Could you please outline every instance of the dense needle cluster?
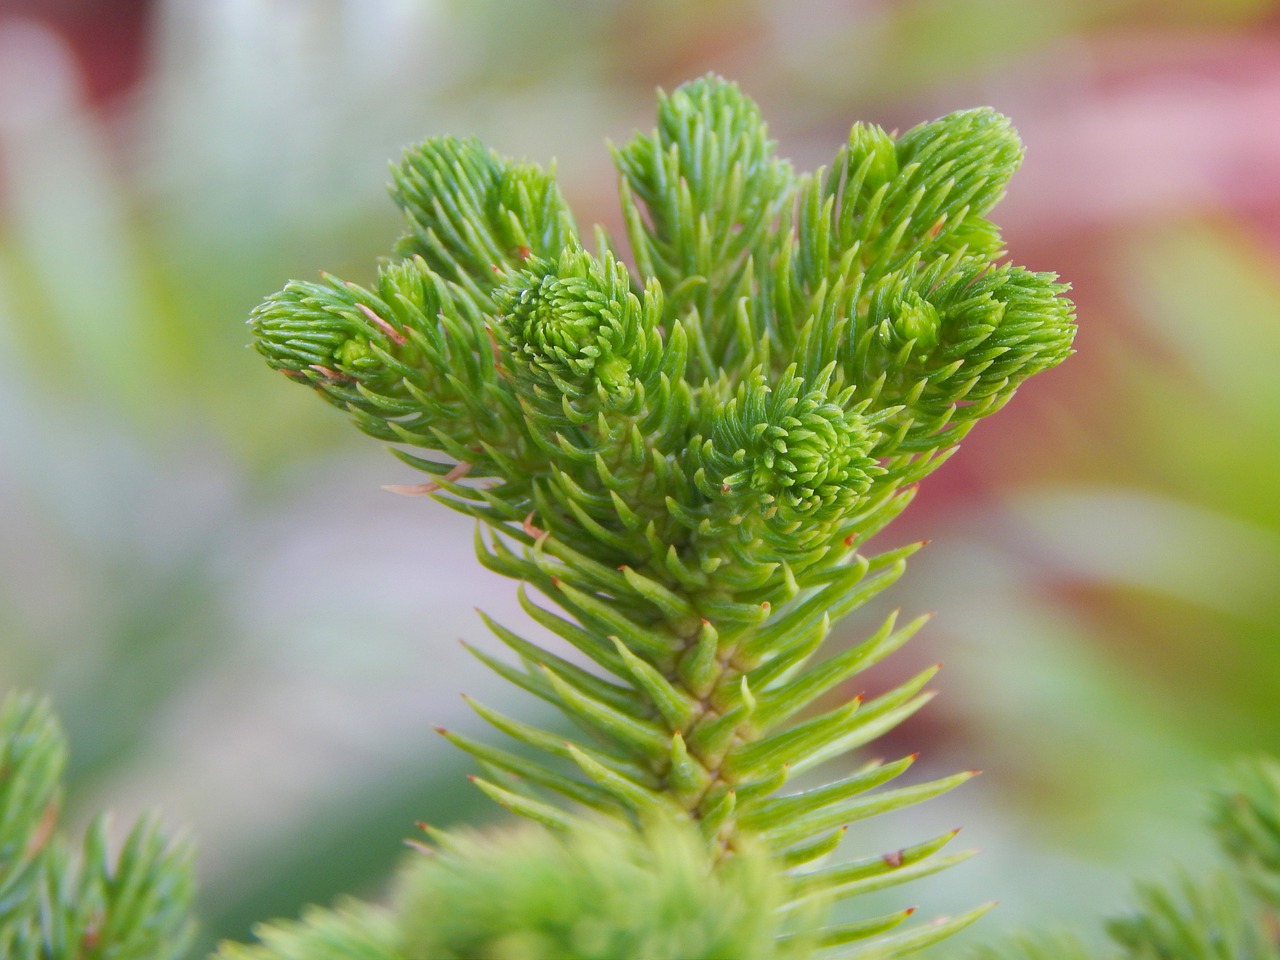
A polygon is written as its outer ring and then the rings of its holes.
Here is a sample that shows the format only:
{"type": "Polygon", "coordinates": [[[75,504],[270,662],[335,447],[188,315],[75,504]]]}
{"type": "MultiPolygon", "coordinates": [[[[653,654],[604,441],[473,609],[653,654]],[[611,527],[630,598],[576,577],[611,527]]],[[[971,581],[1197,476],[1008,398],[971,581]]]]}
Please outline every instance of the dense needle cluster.
{"type": "MultiPolygon", "coordinates": [[[[860,123],[826,170],[800,176],[777,155],[756,106],[733,84],[708,76],[660,98],[658,128],[616,150],[629,256],[598,228],[589,253],[551,176],[532,164],[506,160],[475,141],[437,137],[409,150],[394,173],[393,196],[406,215],[407,230],[368,288],[336,279],[291,283],[253,313],[258,348],[270,364],[351,413],[361,430],[402,447],[399,455],[432,478],[417,488],[482,521],[481,562],[539,591],[543,604],[520,590],[526,611],[593,665],[557,655],[492,622],[519,665],[476,651],[503,676],[561,709],[584,733],[575,740],[530,727],[482,703],[474,708],[508,737],[545,757],[444,733],[485,765],[479,788],[520,815],[569,830],[585,807],[642,823],[661,813],[695,823],[716,858],[757,843],[790,868],[812,863],[836,847],[848,822],[940,794],[969,775],[875,792],[907,769],[912,759],[867,765],[820,789],[786,793],[788,779],[871,740],[922,706],[931,670],[872,700],[826,696],[898,647],[922,624],[889,622],[861,645],[818,659],[833,622],[896,580],[914,546],[868,556],[859,547],[906,506],[919,479],[942,463],[976,421],[1002,407],[1023,380],[1067,357],[1074,332],[1073,309],[1056,277],[1005,264],[999,231],[987,218],[1023,154],[1009,121],[988,109],[956,113],[896,136],[860,123]]],[[[955,859],[937,854],[950,835],[868,864],[811,869],[793,883],[792,897],[837,897],[934,871],[955,859]]]]}
{"type": "MultiPolygon", "coordinates": [[[[826,862],[851,823],[941,794],[971,774],[894,787],[916,757],[847,765],[833,782],[797,790],[788,781],[877,737],[923,705],[932,669],[871,700],[840,695],[847,681],[893,652],[924,623],[890,618],[860,645],[823,653],[833,623],[894,582],[917,545],[866,555],[861,546],[909,504],[916,481],[940,465],[977,421],[999,409],[1026,378],[1069,354],[1074,312],[1056,278],[1004,263],[999,231],[987,218],[1022,156],[1009,122],[987,109],[956,113],[897,135],[859,123],[829,168],[804,176],[776,157],[756,107],[732,84],[708,76],[660,98],[657,130],[615,150],[631,268],[600,229],[589,253],[551,176],[534,165],[506,160],[473,140],[435,138],[407,151],[391,188],[408,228],[368,288],[333,278],[289,284],[253,313],[257,346],[273,367],[316,390],[431,479],[399,491],[432,495],[481,521],[476,548],[484,565],[518,580],[524,610],[577,653],[562,656],[486,619],[515,662],[474,650],[498,674],[558,707],[582,734],[568,740],[475,702],[474,709],[513,742],[505,747],[441,731],[483,765],[479,788],[506,807],[543,825],[492,837],[428,830],[431,855],[407,863],[385,905],[349,901],[257,928],[258,943],[221,945],[221,960],[405,960],[410,957],[509,960],[796,960],[823,955],[892,960],[940,941],[984,912],[904,928],[913,908],[827,923],[832,904],[924,876],[965,858],[942,852],[955,833],[863,858],[826,862]]],[[[16,694],[0,710],[0,954],[20,960],[177,960],[191,939],[189,857],[144,819],[112,858],[102,820],[91,826],[78,858],[54,826],[66,744],[45,703],[16,694]]],[[[1240,765],[1215,805],[1215,822],[1231,871],[1138,890],[1138,909],[1108,926],[1111,948],[1042,935],[980,955],[995,960],[1280,960],[1280,765],[1261,759],[1240,765]]]]}

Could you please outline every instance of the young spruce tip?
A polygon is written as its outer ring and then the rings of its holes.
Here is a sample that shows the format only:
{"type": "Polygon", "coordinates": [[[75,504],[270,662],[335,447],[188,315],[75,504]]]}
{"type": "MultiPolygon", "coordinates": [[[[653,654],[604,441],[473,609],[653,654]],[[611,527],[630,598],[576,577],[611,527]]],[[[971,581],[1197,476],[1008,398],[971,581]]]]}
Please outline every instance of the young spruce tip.
{"type": "MultiPolygon", "coordinates": [[[[288,284],[251,314],[256,347],[271,366],[341,409],[427,478],[392,490],[431,497],[477,520],[476,549],[482,565],[519,582],[519,600],[540,639],[485,617],[496,642],[468,649],[505,679],[564,714],[552,729],[541,729],[492,704],[467,701],[501,736],[483,739],[439,731],[479,763],[478,789],[531,824],[496,832],[425,829],[382,903],[349,900],[258,928],[256,944],[222,944],[215,960],[799,960],[816,957],[901,958],[938,943],[977,919],[990,905],[921,924],[870,895],[940,871],[970,855],[947,850],[954,832],[851,858],[836,849],[856,822],[922,802],[965,782],[972,771],[918,783],[905,775],[916,759],[852,760],[851,755],[922,708],[935,667],[873,697],[850,696],[851,680],[901,647],[928,619],[891,616],[856,645],[827,644],[835,623],[896,582],[919,543],[871,553],[865,545],[910,504],[918,482],[942,464],[979,420],[999,410],[1026,379],[1070,355],[1075,311],[1057,277],[1010,264],[990,215],[1023,156],[1009,120],[986,108],[957,112],[898,134],[857,123],[827,168],[801,175],[777,155],[756,106],[733,84],[711,75],[659,96],[657,128],[614,150],[626,238],[581,234],[551,174],[529,162],[508,160],[473,139],[435,137],[405,151],[390,188],[406,228],[367,286],[328,276],[288,284]]],[[[0,956],[17,960],[180,960],[192,939],[190,855],[144,819],[114,858],[97,820],[76,855],[55,824],[66,745],[46,703],[19,693],[0,709],[0,956]]],[[[970,956],[1005,960],[1280,960],[1280,764],[1263,759],[1241,763],[1214,802],[1214,824],[1231,869],[1138,890],[1136,911],[1109,924],[1110,948],[1041,937],[970,956]]]]}
{"type": "Polygon", "coordinates": [[[978,420],[999,410],[1024,380],[1069,356],[1074,309],[1057,277],[1006,263],[1000,233],[988,217],[1023,155],[1010,121],[987,108],[958,112],[897,135],[858,123],[827,169],[803,176],[777,156],[757,107],[735,85],[710,75],[660,97],[657,129],[615,150],[627,244],[597,228],[589,251],[551,175],[469,139],[433,138],[405,152],[391,187],[408,227],[368,287],[335,278],[289,283],[251,317],[258,349],[273,367],[318,393],[432,479],[399,492],[428,494],[478,520],[477,551],[484,566],[517,580],[527,614],[575,653],[554,652],[486,618],[514,659],[473,651],[499,674],[567,715],[573,735],[533,728],[484,703],[471,706],[507,738],[503,746],[441,731],[483,766],[474,784],[500,804],[561,836],[510,840],[510,852],[485,841],[433,835],[437,863],[387,922],[423,930],[434,956],[791,957],[823,952],[894,958],[939,940],[982,914],[900,929],[910,910],[824,926],[820,915],[843,900],[926,875],[965,858],[941,852],[952,833],[868,859],[823,864],[852,822],[940,795],[972,774],[889,788],[915,758],[841,766],[836,781],[794,790],[792,781],[887,732],[926,703],[932,669],[871,700],[838,694],[850,679],[899,648],[925,621],[890,618],[861,644],[822,656],[831,625],[896,581],[918,544],[870,555],[861,546],[908,506],[918,481],[944,462],[978,420]],[[511,856],[509,905],[482,920],[473,905],[468,931],[430,932],[463,887],[511,856]],[[743,944],[723,945],[717,900],[736,883],[754,900],[743,944]],[[598,903],[653,870],[650,916],[598,903]],[[530,876],[561,889],[553,920],[536,916],[530,876]],[[691,871],[708,879],[680,903],[665,903],[691,871]],[[479,942],[515,945],[470,953],[479,942]]]}

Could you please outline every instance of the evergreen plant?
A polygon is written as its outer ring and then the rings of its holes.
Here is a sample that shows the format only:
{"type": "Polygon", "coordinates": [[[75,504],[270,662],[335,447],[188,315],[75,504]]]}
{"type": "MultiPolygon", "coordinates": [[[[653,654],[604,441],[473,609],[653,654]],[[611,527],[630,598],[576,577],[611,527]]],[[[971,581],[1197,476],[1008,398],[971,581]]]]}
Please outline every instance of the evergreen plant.
{"type": "MultiPolygon", "coordinates": [[[[615,150],[628,253],[600,228],[583,238],[550,173],[466,139],[434,138],[408,150],[393,172],[392,192],[407,229],[366,287],[331,276],[289,283],[252,313],[255,344],[270,365],[340,408],[428,478],[395,492],[432,497],[476,519],[479,562],[515,580],[527,615],[556,638],[554,651],[486,617],[509,657],[472,648],[498,674],[561,711],[576,733],[537,729],[486,703],[471,706],[504,736],[501,743],[440,731],[479,762],[478,789],[533,824],[498,836],[430,831],[385,906],[351,901],[260,928],[258,944],[222,946],[221,960],[396,960],[400,958],[899,958],[940,941],[987,910],[913,925],[910,907],[865,917],[845,902],[940,871],[969,855],[947,851],[953,832],[852,862],[830,857],[853,822],[924,801],[963,783],[972,772],[899,787],[915,756],[851,765],[847,758],[927,703],[933,668],[869,700],[842,695],[847,682],[903,645],[926,620],[889,618],[863,642],[831,653],[825,645],[834,623],[897,581],[919,543],[872,554],[863,545],[910,504],[917,482],[942,464],[979,420],[999,410],[1024,380],[1070,354],[1074,310],[1057,278],[1006,263],[1000,233],[988,217],[1023,155],[1010,122],[986,108],[955,113],[897,135],[859,123],[826,169],[799,175],[777,155],[756,106],[733,84],[708,76],[660,97],[657,128],[615,150]],[[795,777],[843,758],[835,780],[796,790],[795,777]]],[[[15,959],[178,957],[188,934],[186,856],[144,823],[113,862],[94,828],[78,870],[48,835],[63,747],[46,707],[18,697],[4,715],[6,762],[0,769],[0,938],[15,959]]],[[[1177,920],[1205,913],[1245,929],[1233,892],[1189,892],[1181,903],[1150,894],[1144,916],[1114,929],[1132,957],[1237,956],[1142,947],[1178,935],[1177,920]]],[[[1221,820],[1233,850],[1249,850],[1274,824],[1274,780],[1260,776],[1246,805],[1221,820]]],[[[1248,874],[1262,897],[1274,890],[1276,857],[1259,849],[1248,874]]]]}

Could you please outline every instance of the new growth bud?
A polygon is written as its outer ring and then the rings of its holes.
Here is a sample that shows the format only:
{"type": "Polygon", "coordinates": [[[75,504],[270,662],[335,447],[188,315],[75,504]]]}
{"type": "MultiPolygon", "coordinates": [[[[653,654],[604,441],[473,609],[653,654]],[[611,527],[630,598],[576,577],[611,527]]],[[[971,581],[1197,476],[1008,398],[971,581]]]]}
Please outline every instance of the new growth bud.
{"type": "Polygon", "coordinates": [[[723,471],[719,481],[729,499],[755,501],[757,508],[788,523],[801,519],[819,523],[847,508],[866,490],[878,469],[870,453],[876,436],[861,415],[832,401],[823,388],[809,389],[790,369],[776,388],[771,388],[761,373],[714,412],[709,445],[702,448],[709,456],[708,469],[723,471]]]}
{"type": "Polygon", "coordinates": [[[611,258],[602,263],[578,248],[570,247],[554,262],[540,259],[532,260],[494,295],[500,310],[496,325],[500,342],[506,349],[518,384],[541,395],[558,394],[574,399],[600,391],[607,395],[632,393],[634,376],[642,369],[654,323],[654,310],[634,296],[625,267],[611,258]]]}

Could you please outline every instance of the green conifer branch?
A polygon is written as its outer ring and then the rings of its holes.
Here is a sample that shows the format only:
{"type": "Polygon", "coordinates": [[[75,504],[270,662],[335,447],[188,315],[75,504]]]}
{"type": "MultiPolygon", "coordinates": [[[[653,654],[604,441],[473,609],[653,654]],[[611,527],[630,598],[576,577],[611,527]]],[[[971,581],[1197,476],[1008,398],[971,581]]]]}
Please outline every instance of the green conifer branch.
{"type": "MultiPolygon", "coordinates": [[[[928,702],[935,666],[870,699],[826,697],[906,643],[927,617],[898,626],[896,612],[859,645],[827,655],[822,649],[834,623],[894,583],[919,543],[871,555],[860,548],[911,503],[915,483],[943,463],[978,420],[999,410],[1024,380],[1067,357],[1074,332],[1073,308],[1057,278],[1004,263],[1000,233],[987,217],[1023,156],[1009,121],[989,110],[962,111],[897,135],[859,123],[828,169],[800,176],[778,157],[756,106],[733,85],[709,76],[660,97],[657,129],[614,151],[634,274],[598,228],[598,254],[586,252],[552,175],[466,139],[435,138],[409,150],[393,172],[392,194],[408,226],[370,288],[332,278],[288,284],[252,314],[258,348],[270,364],[350,413],[360,430],[402,447],[395,454],[431,478],[396,492],[431,496],[479,520],[475,547],[482,565],[520,582],[519,601],[530,617],[589,661],[575,664],[485,617],[516,663],[468,647],[501,677],[559,708],[581,733],[568,739],[467,701],[524,752],[439,730],[480,763],[479,790],[537,825],[495,838],[428,830],[385,907],[351,901],[257,928],[258,944],[223,944],[220,960],[401,960],[408,957],[579,958],[900,958],[944,940],[991,908],[908,927],[911,909],[824,926],[832,904],[938,873],[973,854],[947,850],[956,832],[872,857],[823,864],[854,822],[928,800],[965,782],[974,772],[901,785],[916,756],[868,763],[831,782],[785,793],[789,779],[879,737],[928,702]]],[[[178,958],[191,938],[189,855],[144,818],[112,857],[104,819],[91,825],[78,857],[54,830],[66,745],[45,703],[17,695],[0,708],[0,955],[25,960],[178,958]]],[[[1239,766],[1213,817],[1232,870],[1139,888],[1136,909],[1107,927],[1120,957],[1136,960],[1280,960],[1280,765],[1262,760],[1239,766]]],[[[994,960],[1073,960],[1094,955],[1074,939],[1040,937],[981,954],[994,960]]]]}
{"type": "MultiPolygon", "coordinates": [[[[406,153],[391,190],[410,225],[372,290],[339,281],[291,284],[257,310],[250,321],[267,362],[349,410],[366,433],[433,453],[403,457],[433,479],[400,492],[431,493],[491,528],[476,544],[484,565],[538,590],[539,602],[521,592],[524,609],[606,673],[587,672],[494,623],[494,633],[518,655],[519,666],[476,654],[515,684],[560,708],[583,733],[566,741],[474,703],[481,716],[518,743],[547,755],[545,770],[526,758],[446,732],[496,775],[476,783],[501,804],[546,824],[573,823],[546,793],[642,822],[662,811],[695,821],[717,857],[759,842],[794,866],[827,852],[834,829],[853,819],[907,806],[959,784],[968,774],[887,792],[874,772],[780,798],[786,779],[881,735],[926,703],[930,670],[864,704],[861,696],[795,720],[918,629],[883,629],[860,647],[810,666],[834,622],[898,579],[907,550],[872,557],[858,547],[909,502],[912,484],[941,464],[974,422],[1000,408],[1024,379],[1066,357],[1074,330],[1071,304],[1054,277],[992,262],[1001,253],[999,232],[986,218],[1022,156],[1009,121],[986,109],[955,114],[896,137],[859,124],[829,170],[799,177],[778,157],[756,106],[733,84],[708,76],[660,98],[657,129],[614,151],[635,275],[604,244],[598,256],[583,250],[551,176],[467,140],[433,139],[406,153]]],[[[912,867],[896,855],[860,879],[832,878],[823,895],[903,879],[950,862],[930,856],[912,867]]],[[[918,945],[921,933],[890,942],[918,945]]]]}

